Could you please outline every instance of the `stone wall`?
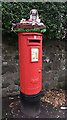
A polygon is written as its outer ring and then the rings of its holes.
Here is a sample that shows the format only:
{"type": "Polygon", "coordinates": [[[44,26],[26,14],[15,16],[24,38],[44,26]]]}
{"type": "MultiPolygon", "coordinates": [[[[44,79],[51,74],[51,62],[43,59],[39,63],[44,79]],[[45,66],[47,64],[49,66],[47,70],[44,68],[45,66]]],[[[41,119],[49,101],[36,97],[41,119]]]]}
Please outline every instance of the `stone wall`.
{"type": "Polygon", "coordinates": [[[67,72],[66,65],[66,54],[67,52],[65,48],[66,48],[65,43],[66,42],[60,41],[45,41],[43,48],[43,88],[50,89],[57,89],[62,88],[60,89],[64,89],[67,87],[64,85],[67,85],[66,70],[67,72]]]}
{"type": "MultiPolygon", "coordinates": [[[[43,57],[42,61],[43,59],[42,73],[43,89],[61,89],[59,88],[65,89],[65,84],[67,87],[66,82],[67,81],[66,78],[65,73],[67,69],[66,68],[66,63],[65,65],[66,59],[66,53],[67,51],[65,51],[65,42],[61,41],[62,42],[58,41],[44,41],[43,48],[42,59],[43,57]]],[[[8,95],[16,95],[20,93],[19,91],[20,85],[19,86],[20,81],[19,74],[19,68],[18,51],[18,46],[17,48],[14,46],[10,46],[3,44],[2,47],[2,54],[3,52],[2,60],[3,58],[2,63],[2,89],[3,95],[4,97],[8,95]]]]}

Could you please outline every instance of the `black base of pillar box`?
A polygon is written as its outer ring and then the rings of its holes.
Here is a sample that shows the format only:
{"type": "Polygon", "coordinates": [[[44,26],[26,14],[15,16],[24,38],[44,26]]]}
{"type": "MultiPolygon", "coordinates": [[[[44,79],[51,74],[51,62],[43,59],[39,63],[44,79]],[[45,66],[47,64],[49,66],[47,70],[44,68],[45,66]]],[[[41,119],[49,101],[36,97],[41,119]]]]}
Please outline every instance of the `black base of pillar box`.
{"type": "Polygon", "coordinates": [[[28,102],[34,102],[35,100],[35,102],[40,100],[40,98],[41,92],[37,93],[39,94],[32,95],[28,95],[21,92],[20,91],[20,95],[22,99],[28,102]]]}
{"type": "Polygon", "coordinates": [[[25,95],[24,93],[20,92],[20,94],[22,105],[22,110],[24,114],[30,117],[37,117],[35,116],[39,115],[40,111],[40,93],[33,95],[25,95]]]}

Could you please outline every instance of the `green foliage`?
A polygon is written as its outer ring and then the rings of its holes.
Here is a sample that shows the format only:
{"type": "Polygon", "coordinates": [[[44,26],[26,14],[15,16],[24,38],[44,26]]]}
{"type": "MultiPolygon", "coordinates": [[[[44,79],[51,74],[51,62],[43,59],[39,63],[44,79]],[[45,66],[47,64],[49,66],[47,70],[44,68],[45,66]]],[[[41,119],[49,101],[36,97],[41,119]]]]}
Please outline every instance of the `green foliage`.
{"type": "Polygon", "coordinates": [[[17,32],[38,32],[45,33],[46,31],[46,29],[44,29],[40,30],[39,28],[27,29],[20,28],[16,30],[11,30],[11,31],[16,33],[17,32]]]}
{"type": "Polygon", "coordinates": [[[42,2],[12,2],[14,3],[10,2],[12,3],[7,2],[9,3],[5,2],[7,3],[2,2],[2,13],[3,31],[10,32],[10,28],[12,23],[16,23],[20,21],[21,19],[26,17],[26,15],[28,15],[31,9],[35,8],[36,9],[37,9],[41,20],[46,26],[45,40],[46,39],[50,39],[54,40],[57,39],[61,39],[65,38],[66,32],[67,14],[67,3],[65,3],[59,2],[61,3],[53,2],[44,2],[46,3],[42,2]]]}

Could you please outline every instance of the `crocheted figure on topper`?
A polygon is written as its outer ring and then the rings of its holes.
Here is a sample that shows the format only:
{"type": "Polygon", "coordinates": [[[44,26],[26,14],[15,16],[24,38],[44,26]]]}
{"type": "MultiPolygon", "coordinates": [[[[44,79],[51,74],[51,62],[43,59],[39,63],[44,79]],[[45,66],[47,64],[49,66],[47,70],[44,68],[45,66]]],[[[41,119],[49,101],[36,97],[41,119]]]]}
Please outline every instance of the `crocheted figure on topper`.
{"type": "Polygon", "coordinates": [[[38,16],[38,11],[36,9],[32,9],[30,12],[30,19],[28,20],[32,21],[32,25],[35,25],[35,21],[36,22],[40,23],[39,14],[38,16]]]}

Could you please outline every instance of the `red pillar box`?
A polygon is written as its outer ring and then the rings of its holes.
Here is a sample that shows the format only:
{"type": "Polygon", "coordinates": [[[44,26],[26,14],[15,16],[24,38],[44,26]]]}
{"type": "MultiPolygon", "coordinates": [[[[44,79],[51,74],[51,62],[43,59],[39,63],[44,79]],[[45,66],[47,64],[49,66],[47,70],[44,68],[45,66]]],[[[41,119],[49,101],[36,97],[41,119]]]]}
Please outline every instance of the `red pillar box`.
{"type": "Polygon", "coordinates": [[[20,71],[20,91],[25,94],[29,95],[33,95],[39,93],[41,91],[42,87],[42,35],[41,33],[31,32],[26,32],[28,33],[24,32],[26,33],[18,33],[19,47],[19,55],[20,71]]]}
{"type": "Polygon", "coordinates": [[[33,32],[25,32],[21,33],[18,33],[18,37],[19,49],[19,56],[20,72],[20,90],[22,94],[29,95],[35,95],[39,93],[41,91],[42,87],[42,35],[41,33],[33,32]]]}
{"type": "Polygon", "coordinates": [[[41,98],[40,97],[39,95],[42,89],[42,33],[44,33],[46,31],[45,26],[42,22],[41,24],[38,14],[38,13],[36,9],[34,9],[30,11],[30,19],[28,20],[23,19],[19,22],[21,23],[14,24],[12,27],[12,31],[17,32],[18,32],[18,42],[19,52],[19,56],[20,72],[20,91],[21,95],[23,98],[24,99],[31,100],[35,101],[33,100],[41,98]],[[33,99],[34,98],[36,99],[33,99]]]}

